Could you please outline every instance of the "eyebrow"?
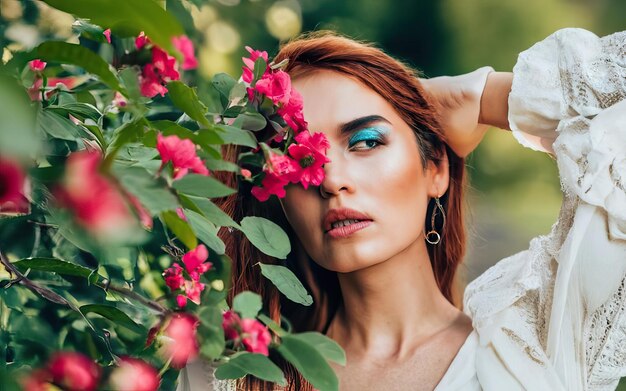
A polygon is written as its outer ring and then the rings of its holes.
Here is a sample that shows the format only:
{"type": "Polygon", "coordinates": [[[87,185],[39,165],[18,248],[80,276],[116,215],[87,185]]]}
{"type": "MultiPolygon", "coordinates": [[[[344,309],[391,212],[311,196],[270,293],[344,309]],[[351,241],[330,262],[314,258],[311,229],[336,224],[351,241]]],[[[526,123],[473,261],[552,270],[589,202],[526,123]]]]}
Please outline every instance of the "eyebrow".
{"type": "Polygon", "coordinates": [[[391,125],[391,122],[385,118],[379,115],[370,115],[368,116],[360,117],[352,120],[341,125],[340,126],[340,134],[347,134],[352,132],[365,126],[370,125],[376,122],[383,122],[387,123],[391,125]]]}

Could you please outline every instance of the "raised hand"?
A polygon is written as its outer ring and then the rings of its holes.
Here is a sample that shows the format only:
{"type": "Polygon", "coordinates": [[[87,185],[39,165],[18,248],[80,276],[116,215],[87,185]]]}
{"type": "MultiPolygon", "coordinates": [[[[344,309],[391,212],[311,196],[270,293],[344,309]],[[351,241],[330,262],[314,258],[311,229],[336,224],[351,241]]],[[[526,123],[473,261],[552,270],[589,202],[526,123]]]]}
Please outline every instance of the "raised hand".
{"type": "Polygon", "coordinates": [[[469,73],[457,76],[442,76],[429,79],[419,79],[430,98],[430,102],[434,105],[438,112],[444,131],[446,141],[456,154],[462,157],[466,156],[475,149],[482,139],[489,126],[479,123],[481,111],[481,97],[487,81],[487,77],[494,69],[490,67],[483,67],[469,73]]]}

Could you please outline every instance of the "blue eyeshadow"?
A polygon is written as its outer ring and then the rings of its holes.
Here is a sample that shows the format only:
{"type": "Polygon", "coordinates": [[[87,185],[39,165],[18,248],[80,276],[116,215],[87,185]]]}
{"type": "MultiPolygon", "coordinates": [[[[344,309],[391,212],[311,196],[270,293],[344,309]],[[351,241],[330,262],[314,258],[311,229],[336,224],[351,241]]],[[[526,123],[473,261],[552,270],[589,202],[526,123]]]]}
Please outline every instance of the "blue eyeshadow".
{"type": "Polygon", "coordinates": [[[362,141],[371,140],[382,141],[384,135],[390,131],[388,129],[380,127],[369,127],[367,128],[361,129],[355,132],[353,136],[349,140],[349,146],[351,146],[358,142],[362,141]]]}

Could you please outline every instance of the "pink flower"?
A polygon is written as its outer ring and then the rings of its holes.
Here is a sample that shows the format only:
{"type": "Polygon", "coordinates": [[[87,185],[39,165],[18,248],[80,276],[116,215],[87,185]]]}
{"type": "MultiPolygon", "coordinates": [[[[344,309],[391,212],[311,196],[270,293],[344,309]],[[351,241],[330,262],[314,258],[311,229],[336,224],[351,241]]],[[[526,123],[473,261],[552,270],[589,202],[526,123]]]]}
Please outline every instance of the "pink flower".
{"type": "Polygon", "coordinates": [[[124,107],[127,105],[127,101],[125,97],[119,92],[116,91],[114,97],[111,103],[117,107],[124,107]]]}
{"type": "Polygon", "coordinates": [[[122,357],[118,367],[110,374],[109,382],[113,390],[118,391],[155,391],[159,389],[160,381],[157,371],[153,367],[142,360],[129,357],[122,357]]]}
{"type": "Polygon", "coordinates": [[[188,273],[194,281],[198,281],[200,275],[206,272],[211,268],[212,264],[211,262],[205,262],[208,258],[209,254],[207,249],[205,245],[201,244],[194,249],[190,251],[183,255],[182,260],[188,273]]]}
{"type": "Polygon", "coordinates": [[[0,215],[21,215],[30,213],[30,203],[25,195],[30,192],[30,187],[28,178],[18,163],[4,158],[0,158],[0,215]]]}
{"type": "Polygon", "coordinates": [[[182,36],[172,38],[172,43],[176,48],[183,56],[184,60],[182,66],[182,70],[188,70],[196,68],[198,64],[197,60],[194,53],[193,43],[186,35],[180,35],[182,36]]]}
{"type": "Polygon", "coordinates": [[[273,72],[269,72],[264,75],[262,79],[258,80],[254,87],[256,91],[266,96],[274,102],[274,104],[280,104],[278,103],[286,104],[290,101],[291,87],[291,80],[289,75],[285,72],[281,70],[273,72]]]}
{"type": "Polygon", "coordinates": [[[298,163],[301,168],[296,175],[293,175],[291,179],[294,183],[300,182],[306,190],[309,184],[319,186],[324,178],[323,164],[330,161],[325,154],[330,145],[327,139],[323,133],[316,133],[312,135],[308,132],[301,132],[295,138],[298,144],[291,144],[288,149],[289,153],[298,163]]]}
{"type": "MultiPolygon", "coordinates": [[[[256,60],[260,57],[264,59],[267,64],[268,60],[268,55],[266,51],[261,51],[255,50],[248,46],[245,46],[246,50],[250,53],[250,58],[242,57],[242,59],[245,65],[242,69],[243,69],[243,73],[242,77],[243,81],[247,83],[251,83],[254,77],[253,70],[254,72],[254,64],[256,60]]],[[[266,73],[269,67],[268,65],[266,68],[266,73]]]]}
{"type": "Polygon", "coordinates": [[[182,219],[182,220],[187,221],[187,218],[182,207],[178,207],[176,210],[177,216],[182,219]]]}
{"type": "Polygon", "coordinates": [[[150,43],[150,41],[143,31],[136,37],[135,41],[135,45],[137,50],[141,50],[144,46],[150,43]]]}
{"type": "Polygon", "coordinates": [[[164,335],[168,340],[165,345],[163,352],[168,360],[171,356],[171,360],[172,367],[179,369],[183,368],[189,361],[198,356],[199,346],[196,336],[196,330],[199,322],[193,315],[185,313],[177,313],[171,317],[164,331],[164,335]]]}
{"type": "MultiPolygon", "coordinates": [[[[151,63],[146,64],[142,69],[142,73],[140,77],[140,88],[142,95],[151,98],[158,94],[164,96],[168,89],[163,85],[170,81],[177,80],[181,77],[177,69],[178,66],[175,57],[168,55],[164,50],[154,45],[151,49],[152,59],[151,63]]],[[[152,44],[142,31],[139,36],[135,39],[135,45],[138,50],[142,49],[147,45],[152,44]]]]}
{"type": "Polygon", "coordinates": [[[248,179],[251,178],[251,171],[247,169],[241,169],[241,171],[240,172],[243,177],[248,179]]]}
{"type": "Polygon", "coordinates": [[[183,269],[178,263],[174,263],[172,266],[164,271],[163,276],[165,280],[167,286],[173,291],[180,289],[184,284],[185,281],[183,275],[182,276],[183,269]]]}
{"type": "Polygon", "coordinates": [[[195,279],[190,280],[192,281],[186,280],[184,287],[186,297],[193,302],[199,306],[201,299],[201,294],[205,287],[205,284],[201,283],[195,279]]]}
{"type": "Polygon", "coordinates": [[[271,341],[271,335],[266,327],[256,319],[241,319],[234,311],[230,310],[223,313],[222,327],[223,327],[226,339],[234,341],[236,346],[241,341],[247,351],[254,353],[258,353],[268,356],[268,347],[271,341]]]}
{"type": "Polygon", "coordinates": [[[63,387],[63,389],[74,391],[91,391],[97,388],[101,372],[100,368],[93,360],[82,354],[74,352],[65,352],[55,354],[51,359],[48,365],[48,369],[52,377],[53,382],[63,387]]]}
{"type": "Polygon", "coordinates": [[[187,302],[187,297],[184,295],[180,294],[176,296],[176,300],[177,304],[180,308],[184,308],[185,307],[187,302]]]}
{"type": "Polygon", "coordinates": [[[129,230],[135,227],[135,220],[130,211],[122,194],[109,179],[103,176],[99,171],[102,155],[97,152],[82,151],[73,153],[67,158],[65,173],[62,186],[56,189],[55,194],[60,204],[72,210],[77,222],[93,234],[102,238],[122,239],[128,234],[129,230]]]}
{"type": "Polygon", "coordinates": [[[166,163],[171,161],[174,167],[174,179],[178,179],[186,175],[189,170],[199,174],[209,176],[209,171],[196,153],[196,146],[191,140],[185,139],[180,139],[178,136],[174,135],[164,137],[160,132],[157,136],[157,149],[161,155],[162,163],[162,168],[166,163]]]}
{"type": "Polygon", "coordinates": [[[259,353],[268,356],[268,347],[271,341],[271,336],[267,328],[262,323],[255,319],[244,319],[241,321],[242,337],[242,341],[247,351],[254,353],[259,353]]]}
{"type": "Polygon", "coordinates": [[[47,64],[47,63],[39,59],[37,59],[30,61],[28,64],[30,69],[35,72],[40,72],[44,70],[47,64]]]}
{"type": "Polygon", "coordinates": [[[227,310],[223,314],[222,326],[224,330],[226,340],[235,340],[238,338],[241,327],[240,324],[241,320],[237,313],[232,310],[227,310]]]}
{"type": "Polygon", "coordinates": [[[177,66],[176,59],[157,47],[152,47],[152,63],[147,64],[143,67],[141,76],[140,77],[140,88],[142,95],[151,98],[158,94],[164,96],[168,89],[163,85],[170,81],[177,80],[181,77],[180,76],[177,70],[177,66]]]}
{"type": "Polygon", "coordinates": [[[301,94],[296,90],[292,88],[288,103],[280,107],[277,112],[285,121],[290,128],[297,134],[303,131],[307,130],[308,125],[303,116],[303,100],[301,94]]]}
{"type": "Polygon", "coordinates": [[[107,29],[103,31],[103,35],[104,35],[106,39],[109,44],[111,43],[111,30],[109,29],[107,29]]]}
{"type": "Polygon", "coordinates": [[[270,172],[266,172],[266,174],[262,181],[261,187],[256,186],[251,189],[251,194],[255,196],[259,201],[263,202],[268,200],[271,195],[275,195],[280,198],[285,197],[286,193],[284,188],[290,181],[284,177],[279,176],[270,172]]]}

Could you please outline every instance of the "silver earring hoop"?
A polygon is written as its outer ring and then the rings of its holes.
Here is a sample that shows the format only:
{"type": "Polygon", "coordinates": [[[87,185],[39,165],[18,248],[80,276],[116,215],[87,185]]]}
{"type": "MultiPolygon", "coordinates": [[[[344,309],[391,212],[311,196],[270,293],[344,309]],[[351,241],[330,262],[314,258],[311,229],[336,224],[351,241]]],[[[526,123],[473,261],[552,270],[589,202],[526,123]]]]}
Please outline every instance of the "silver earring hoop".
{"type": "Polygon", "coordinates": [[[436,208],[433,208],[433,212],[431,216],[431,230],[427,232],[424,236],[426,241],[430,244],[435,245],[441,242],[441,234],[435,230],[435,220],[437,213],[437,207],[440,211],[443,219],[443,223],[441,229],[442,232],[444,228],[446,220],[445,219],[445,212],[440,202],[440,197],[435,197],[436,208]]]}

